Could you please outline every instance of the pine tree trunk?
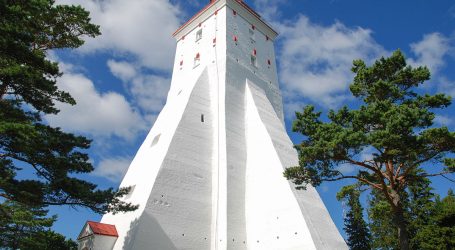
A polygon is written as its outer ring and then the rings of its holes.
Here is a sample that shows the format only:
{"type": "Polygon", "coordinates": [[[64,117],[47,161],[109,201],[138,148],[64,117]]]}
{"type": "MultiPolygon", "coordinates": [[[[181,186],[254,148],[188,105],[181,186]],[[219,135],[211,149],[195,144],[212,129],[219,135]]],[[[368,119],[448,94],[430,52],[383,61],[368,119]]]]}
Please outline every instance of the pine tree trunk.
{"type": "Polygon", "coordinates": [[[7,89],[7,85],[8,84],[4,83],[0,85],[0,100],[4,98],[3,97],[6,93],[7,89]]]}
{"type": "Polygon", "coordinates": [[[409,250],[409,237],[407,229],[407,223],[405,218],[404,217],[403,209],[400,207],[398,210],[396,215],[395,216],[395,222],[398,228],[398,236],[400,248],[402,250],[409,250]]]}
{"type": "Polygon", "coordinates": [[[404,215],[403,204],[402,206],[401,198],[398,192],[394,190],[392,190],[391,195],[394,205],[393,203],[394,209],[394,216],[393,220],[398,230],[398,238],[399,242],[400,250],[409,250],[410,248],[408,231],[407,230],[407,224],[408,224],[404,215]]]}

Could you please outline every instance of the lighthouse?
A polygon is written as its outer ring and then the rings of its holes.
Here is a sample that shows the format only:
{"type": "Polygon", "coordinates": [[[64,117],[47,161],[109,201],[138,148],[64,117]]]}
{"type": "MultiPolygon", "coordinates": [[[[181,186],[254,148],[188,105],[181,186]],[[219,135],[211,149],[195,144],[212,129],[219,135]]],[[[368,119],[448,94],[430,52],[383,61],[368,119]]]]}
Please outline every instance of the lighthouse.
{"type": "Polygon", "coordinates": [[[259,249],[264,250],[307,249],[348,249],[316,190],[310,186],[304,191],[296,190],[294,185],[283,177],[284,168],[298,165],[298,156],[286,132],[283,113],[282,98],[279,88],[274,48],[277,32],[242,0],[212,0],[173,34],[177,42],[171,85],[165,105],[133,160],[120,186],[131,187],[130,193],[124,197],[125,201],[140,205],[136,211],[127,213],[105,214],[99,223],[91,222],[87,224],[81,239],[100,236],[112,238],[104,249],[168,250],[172,249],[225,250],[259,249]],[[114,233],[102,235],[103,227],[114,233]]]}

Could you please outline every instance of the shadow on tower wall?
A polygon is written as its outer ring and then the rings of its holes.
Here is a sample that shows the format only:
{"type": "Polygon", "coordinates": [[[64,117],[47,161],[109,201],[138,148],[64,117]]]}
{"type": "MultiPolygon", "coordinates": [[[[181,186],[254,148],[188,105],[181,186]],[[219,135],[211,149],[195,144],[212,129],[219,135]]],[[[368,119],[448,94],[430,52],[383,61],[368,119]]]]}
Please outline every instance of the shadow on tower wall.
{"type": "Polygon", "coordinates": [[[141,217],[133,221],[130,226],[130,230],[128,232],[123,246],[123,250],[177,250],[171,240],[166,234],[163,230],[161,226],[155,218],[150,213],[144,212],[141,217]]]}

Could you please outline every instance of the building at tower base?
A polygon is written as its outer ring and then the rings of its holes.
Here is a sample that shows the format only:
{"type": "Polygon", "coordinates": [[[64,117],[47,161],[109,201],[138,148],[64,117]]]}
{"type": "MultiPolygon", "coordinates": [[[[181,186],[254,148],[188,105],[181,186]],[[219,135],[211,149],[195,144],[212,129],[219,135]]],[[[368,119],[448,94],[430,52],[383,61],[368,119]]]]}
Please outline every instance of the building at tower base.
{"type": "Polygon", "coordinates": [[[178,249],[213,250],[236,249],[348,249],[328,213],[316,190],[310,186],[304,191],[297,191],[294,185],[283,177],[284,168],[298,165],[298,157],[284,126],[282,100],[278,85],[273,42],[278,34],[241,0],[212,0],[207,6],[174,33],[177,44],[171,87],[164,107],[131,164],[120,186],[132,186],[132,191],[124,199],[140,207],[134,212],[104,215],[100,223],[115,225],[119,236],[112,249],[138,249],[157,250],[178,249]]]}

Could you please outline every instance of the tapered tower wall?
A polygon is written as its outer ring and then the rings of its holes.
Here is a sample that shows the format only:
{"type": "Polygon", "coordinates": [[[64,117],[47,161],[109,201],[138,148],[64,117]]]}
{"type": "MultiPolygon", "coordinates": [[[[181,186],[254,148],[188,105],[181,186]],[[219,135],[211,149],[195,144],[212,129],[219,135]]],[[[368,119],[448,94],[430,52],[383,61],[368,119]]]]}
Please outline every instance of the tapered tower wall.
{"type": "Polygon", "coordinates": [[[139,205],[139,210],[129,213],[103,216],[102,222],[116,225],[119,236],[114,249],[154,249],[158,250],[177,249],[347,249],[315,189],[310,187],[308,191],[296,191],[293,185],[281,176],[284,168],[298,164],[297,155],[285,130],[283,115],[282,98],[279,90],[273,42],[277,34],[253,11],[240,0],[214,0],[174,34],[177,43],[172,80],[166,103],[130,166],[120,186],[132,186],[133,190],[124,200],[139,205]]]}

